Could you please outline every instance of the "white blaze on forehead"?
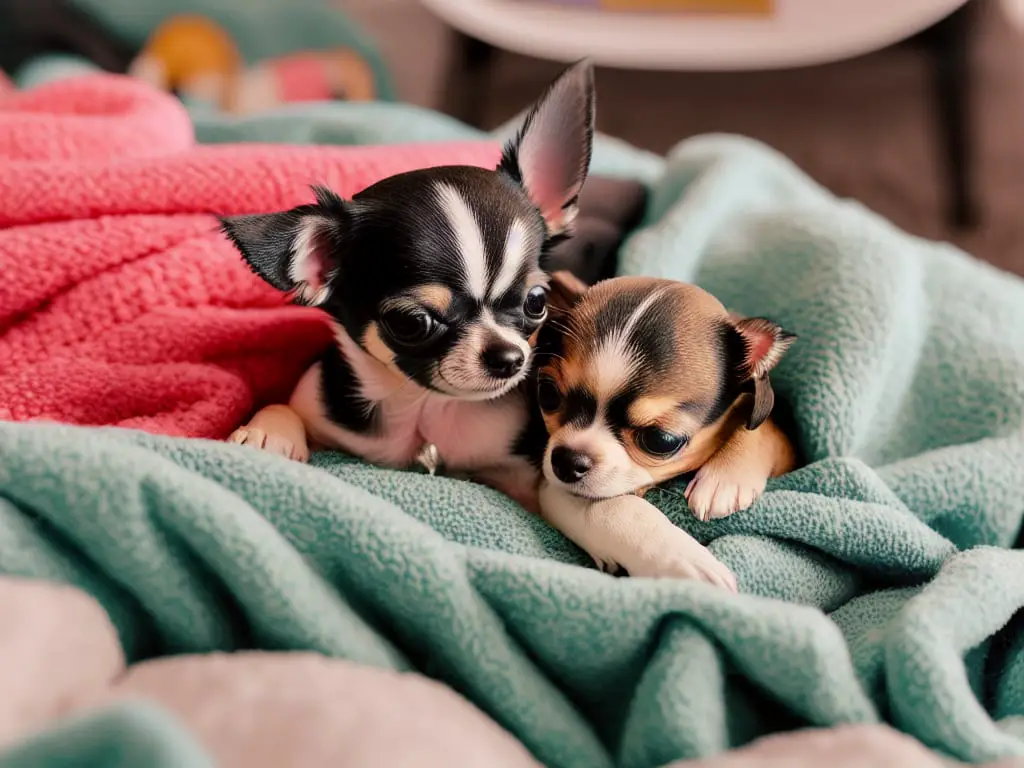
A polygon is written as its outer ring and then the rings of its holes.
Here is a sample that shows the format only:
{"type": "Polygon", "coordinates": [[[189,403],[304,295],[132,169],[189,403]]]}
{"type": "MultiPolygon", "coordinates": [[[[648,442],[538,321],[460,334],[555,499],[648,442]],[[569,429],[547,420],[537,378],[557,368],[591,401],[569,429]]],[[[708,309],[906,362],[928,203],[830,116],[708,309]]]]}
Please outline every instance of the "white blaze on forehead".
{"type": "Polygon", "coordinates": [[[516,277],[520,272],[525,259],[528,242],[528,232],[522,221],[516,219],[509,228],[506,238],[503,251],[501,265],[489,292],[489,297],[492,301],[504,294],[512,285],[516,277]]]}
{"type": "Polygon", "coordinates": [[[639,304],[625,323],[615,329],[600,341],[595,352],[589,361],[588,368],[598,390],[595,394],[600,400],[609,397],[622,388],[633,374],[638,363],[634,350],[630,348],[629,340],[638,322],[660,297],[665,289],[658,289],[652,293],[639,304]]]}
{"type": "Polygon", "coordinates": [[[487,284],[487,264],[483,236],[475,216],[462,194],[452,184],[438,183],[436,189],[439,203],[449,223],[455,238],[455,243],[462,266],[464,280],[469,295],[481,300],[485,297],[487,284]]]}

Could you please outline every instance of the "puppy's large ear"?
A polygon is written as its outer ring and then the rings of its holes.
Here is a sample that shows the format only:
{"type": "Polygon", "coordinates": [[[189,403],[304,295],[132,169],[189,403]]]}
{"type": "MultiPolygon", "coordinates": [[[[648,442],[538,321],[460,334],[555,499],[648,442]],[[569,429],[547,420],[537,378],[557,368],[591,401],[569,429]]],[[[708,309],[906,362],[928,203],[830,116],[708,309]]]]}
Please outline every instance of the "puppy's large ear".
{"type": "Polygon", "coordinates": [[[521,184],[544,218],[550,236],[569,234],[577,212],[578,196],[586,178],[591,159],[594,127],[594,93],[593,68],[589,60],[583,60],[566,70],[547,90],[530,110],[516,136],[506,145],[499,168],[521,184]]]}
{"type": "Polygon", "coordinates": [[[222,229],[255,273],[278,290],[294,292],[297,302],[317,307],[326,300],[330,291],[330,282],[340,269],[339,256],[341,236],[349,224],[349,212],[340,197],[323,187],[313,187],[316,203],[277,213],[222,217],[220,221],[222,229]]]}
{"type": "Polygon", "coordinates": [[[753,405],[746,427],[751,430],[756,429],[768,418],[774,406],[774,393],[770,385],[769,374],[797,338],[794,334],[788,333],[770,319],[756,318],[734,318],[733,326],[742,344],[741,360],[737,361],[737,367],[742,386],[753,388],[753,405]]]}

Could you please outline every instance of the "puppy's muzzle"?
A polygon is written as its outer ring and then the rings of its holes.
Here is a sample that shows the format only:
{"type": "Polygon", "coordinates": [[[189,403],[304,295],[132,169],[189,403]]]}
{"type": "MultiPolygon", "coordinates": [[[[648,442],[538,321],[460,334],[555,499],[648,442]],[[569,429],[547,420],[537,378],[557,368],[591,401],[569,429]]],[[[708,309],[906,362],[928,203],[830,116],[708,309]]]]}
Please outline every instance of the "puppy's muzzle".
{"type": "Polygon", "coordinates": [[[481,354],[481,358],[484,368],[489,375],[496,379],[509,379],[521,372],[526,361],[522,350],[515,346],[503,344],[488,346],[481,354]]]}
{"type": "Polygon", "coordinates": [[[553,449],[551,456],[551,463],[552,471],[559,480],[566,484],[573,484],[580,481],[594,466],[594,461],[588,454],[563,446],[558,446],[553,449]]]}

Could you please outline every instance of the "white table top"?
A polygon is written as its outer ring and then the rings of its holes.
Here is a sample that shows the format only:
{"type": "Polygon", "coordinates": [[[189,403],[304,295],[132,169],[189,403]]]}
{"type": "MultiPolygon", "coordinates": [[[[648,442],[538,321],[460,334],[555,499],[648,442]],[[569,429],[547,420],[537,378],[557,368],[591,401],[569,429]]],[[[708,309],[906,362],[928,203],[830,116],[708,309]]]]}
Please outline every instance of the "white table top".
{"type": "Polygon", "coordinates": [[[673,70],[751,70],[805,66],[854,57],[901,41],[953,12],[968,0],[778,0],[772,17],[624,12],[520,0],[421,0],[424,4],[452,27],[497,47],[542,59],[569,62],[589,56],[599,65],[627,69],[673,70]]]}

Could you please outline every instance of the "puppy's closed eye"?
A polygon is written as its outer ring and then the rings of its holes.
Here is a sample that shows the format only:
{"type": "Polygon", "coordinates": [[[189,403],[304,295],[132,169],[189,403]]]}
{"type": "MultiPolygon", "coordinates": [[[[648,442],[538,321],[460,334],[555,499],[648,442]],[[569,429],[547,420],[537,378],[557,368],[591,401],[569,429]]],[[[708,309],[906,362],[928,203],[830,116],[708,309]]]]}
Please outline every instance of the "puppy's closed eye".
{"type": "Polygon", "coordinates": [[[423,309],[401,308],[387,310],[382,314],[380,324],[387,337],[398,344],[407,347],[416,347],[427,343],[444,332],[446,326],[423,309]]]}

